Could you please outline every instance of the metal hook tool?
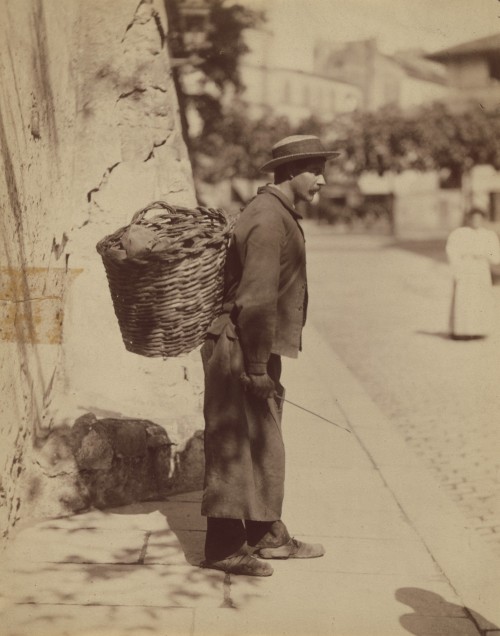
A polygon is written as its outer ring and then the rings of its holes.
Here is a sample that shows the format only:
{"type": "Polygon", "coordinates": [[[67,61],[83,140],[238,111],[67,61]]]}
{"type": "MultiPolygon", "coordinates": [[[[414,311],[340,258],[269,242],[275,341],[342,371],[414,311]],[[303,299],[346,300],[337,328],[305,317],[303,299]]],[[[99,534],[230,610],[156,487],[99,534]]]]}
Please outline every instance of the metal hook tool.
{"type": "Polygon", "coordinates": [[[283,402],[285,402],[313,415],[320,419],[321,419],[329,423],[350,433],[351,433],[351,430],[335,422],[316,413],[310,410],[287,399],[278,396],[278,399],[283,402]]]}
{"type": "MultiPolygon", "coordinates": [[[[275,390],[271,399],[276,399],[281,402],[285,402],[319,418],[329,423],[350,433],[353,432],[349,429],[323,416],[318,414],[313,411],[280,396],[275,390]]],[[[240,374],[240,379],[246,391],[250,384],[250,377],[245,373],[240,374]]]]}

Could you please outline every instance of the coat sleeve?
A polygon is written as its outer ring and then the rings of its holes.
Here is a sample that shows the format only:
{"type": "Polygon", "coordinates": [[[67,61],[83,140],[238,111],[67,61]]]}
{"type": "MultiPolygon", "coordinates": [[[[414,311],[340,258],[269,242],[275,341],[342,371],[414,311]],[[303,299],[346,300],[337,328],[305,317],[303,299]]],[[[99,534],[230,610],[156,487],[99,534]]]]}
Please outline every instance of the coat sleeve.
{"type": "Polygon", "coordinates": [[[235,296],[236,317],[241,345],[245,356],[247,373],[265,374],[274,339],[277,320],[277,306],[280,278],[280,261],[281,251],[285,236],[285,230],[279,215],[273,213],[272,210],[260,210],[253,214],[246,228],[245,235],[239,246],[242,274],[235,296]]]}

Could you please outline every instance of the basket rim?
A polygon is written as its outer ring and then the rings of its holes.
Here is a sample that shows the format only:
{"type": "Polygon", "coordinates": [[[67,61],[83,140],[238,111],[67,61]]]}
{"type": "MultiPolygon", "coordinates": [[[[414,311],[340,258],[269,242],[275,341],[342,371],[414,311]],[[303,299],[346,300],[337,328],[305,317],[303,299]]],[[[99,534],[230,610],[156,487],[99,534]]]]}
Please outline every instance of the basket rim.
{"type": "MultiPolygon", "coordinates": [[[[108,258],[116,262],[141,264],[158,261],[170,262],[197,255],[209,248],[224,248],[229,235],[232,231],[235,219],[230,218],[225,210],[221,208],[209,208],[202,206],[190,207],[169,205],[162,201],[156,201],[135,213],[133,221],[101,239],[96,245],[96,249],[103,259],[108,258]],[[139,258],[126,256],[126,250],[110,244],[119,240],[128,229],[134,225],[147,225],[140,214],[156,207],[171,210],[194,213],[200,216],[207,214],[221,222],[221,227],[214,230],[211,236],[203,236],[203,228],[199,228],[201,236],[197,237],[196,231],[191,232],[191,236],[181,235],[177,237],[163,250],[149,253],[139,258]],[[180,244],[188,238],[197,241],[191,247],[180,244]]],[[[153,217],[156,223],[161,222],[161,217],[170,218],[168,214],[164,213],[153,217]]]]}

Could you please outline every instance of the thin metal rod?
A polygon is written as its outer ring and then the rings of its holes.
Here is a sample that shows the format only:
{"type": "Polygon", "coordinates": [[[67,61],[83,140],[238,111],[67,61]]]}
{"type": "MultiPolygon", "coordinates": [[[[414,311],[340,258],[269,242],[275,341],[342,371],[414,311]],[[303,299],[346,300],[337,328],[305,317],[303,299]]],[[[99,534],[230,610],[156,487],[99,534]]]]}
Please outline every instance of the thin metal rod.
{"type": "Polygon", "coordinates": [[[280,397],[279,399],[282,401],[292,405],[319,418],[350,433],[351,433],[351,430],[316,413],[287,399],[280,397]]]}

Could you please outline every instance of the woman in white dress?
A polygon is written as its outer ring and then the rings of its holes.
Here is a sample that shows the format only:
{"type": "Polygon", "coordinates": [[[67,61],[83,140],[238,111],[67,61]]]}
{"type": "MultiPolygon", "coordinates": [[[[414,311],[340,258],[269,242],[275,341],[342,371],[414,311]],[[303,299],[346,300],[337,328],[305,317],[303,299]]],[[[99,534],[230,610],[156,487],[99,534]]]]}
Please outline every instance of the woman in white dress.
{"type": "Polygon", "coordinates": [[[484,211],[478,208],[472,208],[466,216],[466,225],[451,232],[447,241],[446,250],[454,277],[454,288],[450,320],[450,328],[452,339],[467,339],[483,337],[490,333],[494,314],[494,301],[490,265],[500,263],[500,243],[496,233],[483,227],[484,211]]]}

